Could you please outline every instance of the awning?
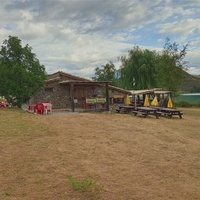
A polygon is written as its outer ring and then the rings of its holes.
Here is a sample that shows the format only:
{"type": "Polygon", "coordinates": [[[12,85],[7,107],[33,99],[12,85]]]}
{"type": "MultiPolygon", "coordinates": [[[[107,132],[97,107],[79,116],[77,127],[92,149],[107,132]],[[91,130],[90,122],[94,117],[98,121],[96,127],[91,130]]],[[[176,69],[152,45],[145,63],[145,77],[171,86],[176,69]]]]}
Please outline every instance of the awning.
{"type": "Polygon", "coordinates": [[[132,95],[149,94],[167,94],[171,93],[171,91],[158,89],[147,89],[145,90],[132,90],[130,91],[132,95]]]}

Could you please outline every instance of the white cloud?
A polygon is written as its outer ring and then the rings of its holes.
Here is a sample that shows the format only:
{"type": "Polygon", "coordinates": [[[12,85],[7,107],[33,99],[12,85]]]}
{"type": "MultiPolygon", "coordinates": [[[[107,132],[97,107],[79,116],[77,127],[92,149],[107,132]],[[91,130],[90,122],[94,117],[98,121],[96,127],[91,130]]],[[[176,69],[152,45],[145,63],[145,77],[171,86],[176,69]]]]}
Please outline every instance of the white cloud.
{"type": "MultiPolygon", "coordinates": [[[[0,30],[0,37],[3,38],[6,34],[6,36],[12,34],[12,31],[10,30],[5,29],[7,28],[2,27],[0,30]]],[[[5,39],[6,39],[6,38],[5,37],[5,39]]]]}
{"type": "Polygon", "coordinates": [[[194,75],[200,75],[200,68],[193,67],[189,67],[187,71],[189,74],[194,75]]]}
{"type": "Polygon", "coordinates": [[[23,19],[26,20],[32,20],[33,18],[32,14],[28,11],[24,10],[21,10],[20,12],[23,19]]]}
{"type": "Polygon", "coordinates": [[[186,38],[195,32],[196,30],[200,32],[200,19],[191,19],[190,17],[190,19],[175,21],[171,23],[164,23],[160,25],[158,25],[158,29],[159,27],[160,29],[159,33],[172,34],[177,34],[182,35],[186,38]]]}

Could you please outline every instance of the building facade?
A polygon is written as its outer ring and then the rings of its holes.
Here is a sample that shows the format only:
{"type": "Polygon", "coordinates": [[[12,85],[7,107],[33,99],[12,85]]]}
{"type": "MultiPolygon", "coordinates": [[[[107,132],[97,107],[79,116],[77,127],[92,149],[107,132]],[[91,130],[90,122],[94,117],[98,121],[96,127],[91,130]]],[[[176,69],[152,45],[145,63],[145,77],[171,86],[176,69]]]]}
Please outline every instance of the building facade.
{"type": "Polygon", "coordinates": [[[124,103],[124,100],[129,93],[130,95],[130,91],[108,85],[106,92],[106,86],[107,82],[101,82],[103,83],[93,81],[76,76],[60,71],[53,74],[49,75],[47,80],[46,80],[44,88],[40,91],[36,93],[29,103],[31,104],[35,104],[43,102],[49,102],[53,104],[53,108],[57,109],[62,108],[70,108],[73,106],[76,108],[83,108],[83,106],[86,102],[87,99],[105,98],[109,99],[109,104],[120,103],[124,103]]]}

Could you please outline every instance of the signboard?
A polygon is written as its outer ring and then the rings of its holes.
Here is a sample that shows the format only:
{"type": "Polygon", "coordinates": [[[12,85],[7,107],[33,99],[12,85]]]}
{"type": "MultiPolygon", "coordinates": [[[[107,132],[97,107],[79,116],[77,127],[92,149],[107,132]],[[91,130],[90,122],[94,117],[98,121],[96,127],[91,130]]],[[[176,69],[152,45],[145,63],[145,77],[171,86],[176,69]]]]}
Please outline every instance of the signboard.
{"type": "Polygon", "coordinates": [[[94,104],[97,103],[106,103],[106,98],[97,98],[95,99],[86,99],[86,103],[94,104]]]}
{"type": "Polygon", "coordinates": [[[95,104],[96,103],[96,99],[86,99],[86,103],[95,104]]]}
{"type": "Polygon", "coordinates": [[[96,101],[98,103],[106,103],[106,98],[97,98],[96,101]]]}
{"type": "Polygon", "coordinates": [[[122,95],[114,95],[114,98],[124,98],[124,96],[122,95]]]}

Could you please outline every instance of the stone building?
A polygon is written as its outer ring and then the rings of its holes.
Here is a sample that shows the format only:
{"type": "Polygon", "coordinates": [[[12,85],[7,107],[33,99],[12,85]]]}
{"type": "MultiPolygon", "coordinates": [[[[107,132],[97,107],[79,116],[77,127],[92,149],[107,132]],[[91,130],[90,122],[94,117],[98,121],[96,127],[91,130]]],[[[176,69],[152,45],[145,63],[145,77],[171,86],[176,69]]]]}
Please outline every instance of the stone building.
{"type": "Polygon", "coordinates": [[[109,105],[116,103],[123,103],[127,95],[130,94],[130,91],[115,87],[108,84],[110,83],[106,81],[104,82],[97,82],[86,79],[76,76],[60,71],[53,74],[49,75],[47,80],[46,80],[44,88],[40,91],[30,100],[30,104],[35,104],[47,101],[52,103],[53,107],[57,109],[64,108],[71,108],[73,112],[75,108],[83,108],[87,104],[87,100],[97,99],[102,98],[106,99],[106,106],[103,108],[109,109],[109,105]]]}

